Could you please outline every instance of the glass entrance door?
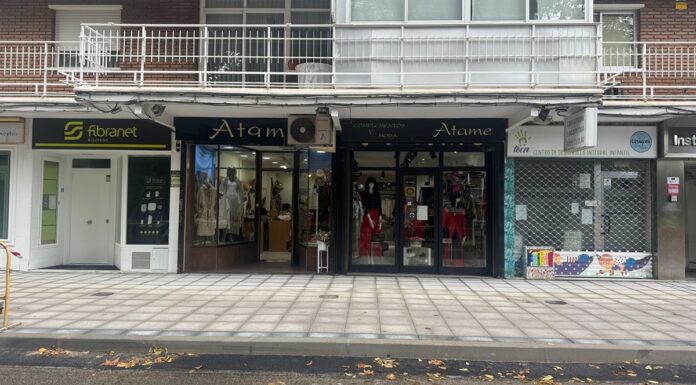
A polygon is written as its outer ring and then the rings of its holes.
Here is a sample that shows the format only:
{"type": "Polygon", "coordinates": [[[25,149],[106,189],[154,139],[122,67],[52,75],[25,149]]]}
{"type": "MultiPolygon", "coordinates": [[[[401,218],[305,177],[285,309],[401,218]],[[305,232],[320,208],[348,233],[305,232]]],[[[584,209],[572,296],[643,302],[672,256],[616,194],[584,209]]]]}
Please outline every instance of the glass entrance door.
{"type": "Polygon", "coordinates": [[[403,205],[400,236],[401,244],[401,254],[403,270],[410,271],[434,272],[437,266],[436,262],[438,254],[437,241],[438,235],[436,230],[437,200],[436,178],[434,173],[423,173],[413,174],[409,173],[402,176],[401,190],[403,205]]]}

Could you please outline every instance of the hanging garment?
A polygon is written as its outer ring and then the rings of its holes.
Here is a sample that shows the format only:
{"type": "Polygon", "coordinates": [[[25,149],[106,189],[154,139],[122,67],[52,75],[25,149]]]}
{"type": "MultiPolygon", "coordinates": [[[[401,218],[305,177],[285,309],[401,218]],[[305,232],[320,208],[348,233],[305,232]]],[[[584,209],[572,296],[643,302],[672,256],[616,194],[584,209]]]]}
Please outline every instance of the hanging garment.
{"type": "Polygon", "coordinates": [[[447,230],[447,238],[454,238],[458,234],[459,239],[463,239],[469,235],[469,224],[468,217],[465,210],[451,209],[443,208],[443,228],[447,230]]]}
{"type": "Polygon", "coordinates": [[[230,233],[234,235],[240,235],[242,225],[243,205],[242,197],[241,193],[242,189],[240,181],[238,179],[230,180],[229,178],[225,178],[221,184],[221,188],[223,196],[221,200],[225,200],[227,205],[228,213],[227,217],[228,219],[227,228],[230,233]]]}
{"type": "Polygon", "coordinates": [[[381,232],[380,215],[376,209],[371,209],[364,214],[360,230],[359,245],[359,256],[382,256],[382,248],[379,240],[381,232]],[[369,223],[371,218],[373,225],[369,223]]]}
{"type": "Polygon", "coordinates": [[[196,236],[209,237],[215,235],[215,217],[214,213],[215,209],[216,190],[207,184],[198,187],[196,205],[196,236]]]}

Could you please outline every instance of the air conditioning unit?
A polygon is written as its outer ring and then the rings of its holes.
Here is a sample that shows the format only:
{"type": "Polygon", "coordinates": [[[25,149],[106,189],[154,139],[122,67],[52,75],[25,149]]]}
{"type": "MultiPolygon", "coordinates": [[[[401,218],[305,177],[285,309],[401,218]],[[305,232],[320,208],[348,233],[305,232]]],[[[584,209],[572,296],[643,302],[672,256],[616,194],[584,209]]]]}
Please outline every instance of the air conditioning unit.
{"type": "Polygon", "coordinates": [[[332,146],[334,136],[331,116],[327,114],[318,114],[316,115],[292,115],[288,116],[288,136],[287,141],[288,145],[301,146],[332,146]]]}

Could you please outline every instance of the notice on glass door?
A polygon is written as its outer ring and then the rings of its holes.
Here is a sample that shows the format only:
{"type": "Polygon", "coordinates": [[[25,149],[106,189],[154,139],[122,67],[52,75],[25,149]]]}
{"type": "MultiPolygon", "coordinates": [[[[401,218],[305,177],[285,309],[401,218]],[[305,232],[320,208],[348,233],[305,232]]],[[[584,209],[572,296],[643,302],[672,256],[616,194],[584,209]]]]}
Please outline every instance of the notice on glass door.
{"type": "Polygon", "coordinates": [[[581,223],[584,225],[592,225],[593,223],[593,210],[591,209],[587,209],[583,208],[582,210],[581,217],[581,223]]]}
{"type": "Polygon", "coordinates": [[[527,206],[525,205],[516,205],[515,211],[516,213],[516,220],[519,221],[526,221],[527,219],[527,206]]]}
{"type": "Polygon", "coordinates": [[[579,176],[579,188],[584,189],[590,189],[591,187],[591,174],[587,173],[581,173],[579,176]]]}
{"type": "Polygon", "coordinates": [[[427,221],[428,219],[428,206],[426,205],[418,205],[417,208],[417,220],[420,221],[427,221]]]}

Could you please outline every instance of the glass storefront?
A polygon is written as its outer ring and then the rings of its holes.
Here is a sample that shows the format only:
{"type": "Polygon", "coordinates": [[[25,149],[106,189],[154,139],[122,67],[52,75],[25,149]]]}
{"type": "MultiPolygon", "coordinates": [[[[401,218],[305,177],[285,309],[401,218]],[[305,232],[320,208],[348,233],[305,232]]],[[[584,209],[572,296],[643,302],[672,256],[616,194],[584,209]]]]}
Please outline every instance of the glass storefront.
{"type": "Polygon", "coordinates": [[[355,271],[484,273],[491,269],[491,254],[489,250],[489,236],[491,221],[488,202],[491,185],[489,152],[481,151],[356,151],[351,156],[352,171],[350,231],[350,269],[355,271]]]}
{"type": "Polygon", "coordinates": [[[266,151],[264,147],[235,146],[204,144],[187,144],[186,149],[186,193],[184,231],[186,235],[184,251],[186,271],[239,271],[249,267],[285,269],[297,272],[313,270],[318,234],[331,231],[331,155],[314,151],[266,151]]]}

